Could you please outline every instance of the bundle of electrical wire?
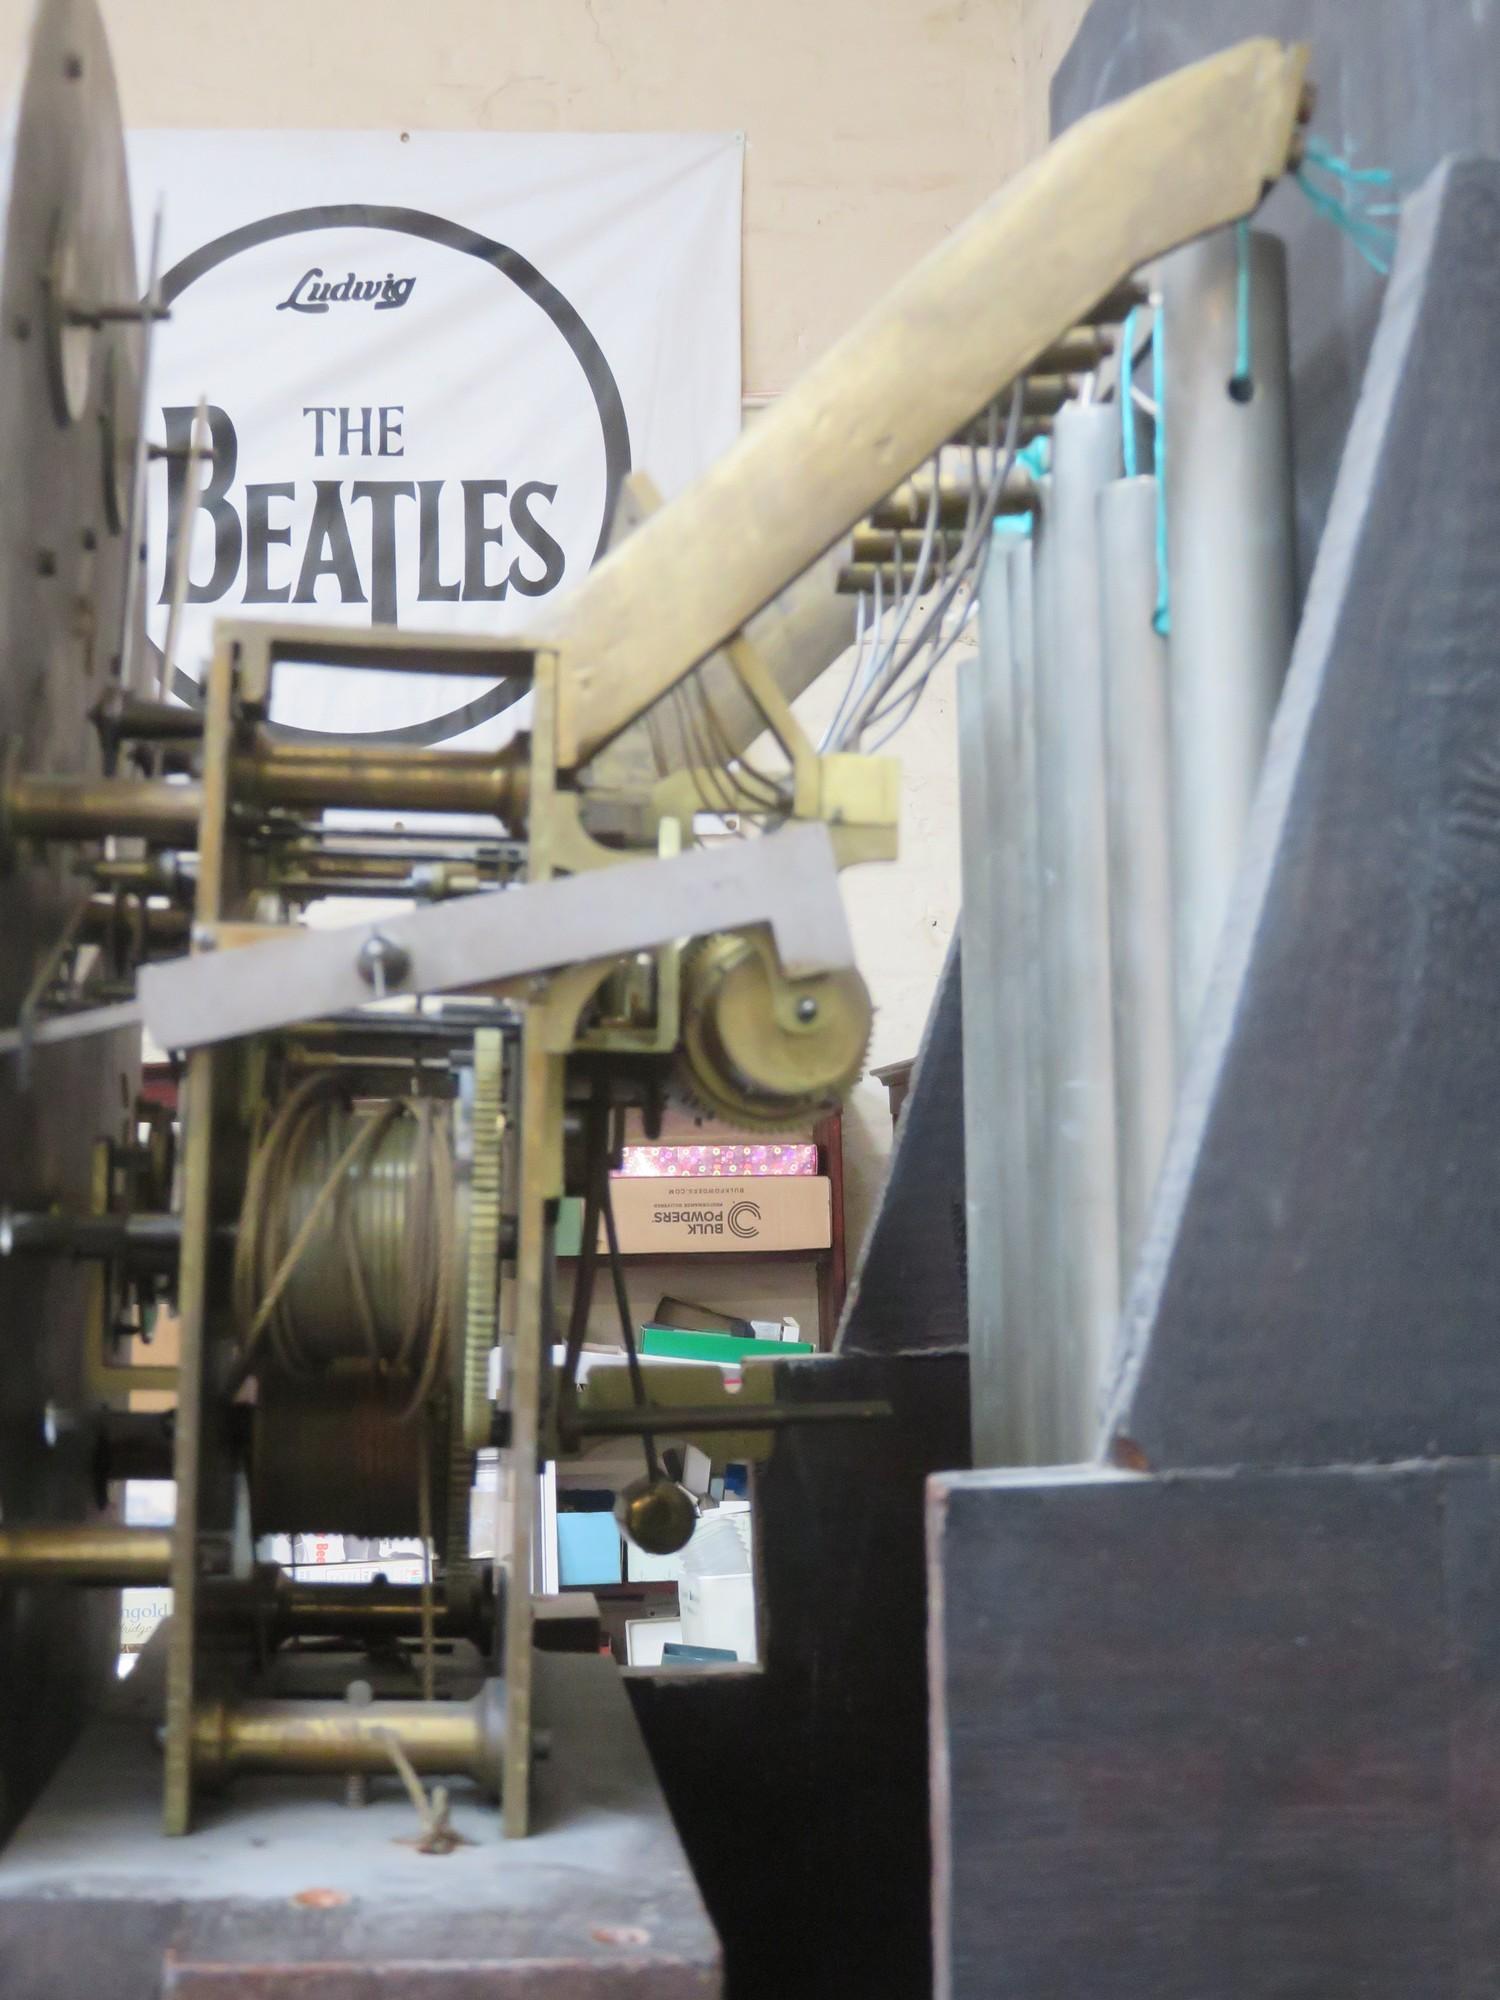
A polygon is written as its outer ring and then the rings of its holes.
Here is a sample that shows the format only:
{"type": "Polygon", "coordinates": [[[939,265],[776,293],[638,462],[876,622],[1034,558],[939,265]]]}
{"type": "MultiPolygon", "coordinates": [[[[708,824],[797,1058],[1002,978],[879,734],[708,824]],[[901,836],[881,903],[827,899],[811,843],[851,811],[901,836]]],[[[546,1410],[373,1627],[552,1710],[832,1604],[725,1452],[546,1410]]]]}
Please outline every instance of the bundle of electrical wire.
{"type": "Polygon", "coordinates": [[[1003,440],[998,435],[993,409],[987,446],[969,446],[969,499],[960,546],[950,562],[938,535],[941,488],[941,453],[931,462],[929,502],[917,558],[909,582],[902,574],[899,535],[896,542],[896,576],[902,592],[893,609],[884,605],[881,571],[877,569],[870,612],[862,592],[857,612],[854,658],[844,693],[818,748],[824,752],[866,748],[865,737],[873,730],[881,731],[867,747],[877,752],[911,716],[932,678],[974,615],[995,511],[1016,459],[1024,384],[1019,380],[1012,389],[1003,440]],[[981,450],[992,459],[987,482],[981,475],[981,450]],[[920,599],[933,599],[908,633],[920,599]]]}

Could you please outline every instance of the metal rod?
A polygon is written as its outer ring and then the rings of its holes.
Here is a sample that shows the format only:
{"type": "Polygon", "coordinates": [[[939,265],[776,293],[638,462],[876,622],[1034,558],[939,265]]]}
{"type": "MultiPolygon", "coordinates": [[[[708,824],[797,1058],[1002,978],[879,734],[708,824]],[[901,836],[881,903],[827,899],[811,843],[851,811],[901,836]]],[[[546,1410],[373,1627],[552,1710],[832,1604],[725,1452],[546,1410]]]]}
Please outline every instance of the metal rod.
{"type": "MultiPolygon", "coordinates": [[[[1002,398],[998,410],[992,415],[987,411],[966,422],[947,442],[956,447],[999,448],[1007,429],[1007,400],[1002,398]]],[[[1053,415],[1033,414],[1022,416],[1017,429],[1017,442],[1023,446],[1052,433],[1053,415]]]]}
{"type": "Polygon", "coordinates": [[[1101,631],[1097,517],[1098,494],[1119,472],[1119,414],[1106,405],[1068,407],[1057,418],[1051,501],[1052,554],[1049,662],[1035,683],[1041,867],[1045,886],[1043,955],[1048,1031],[1046,1072],[1047,1178],[1043,1194],[1058,1313],[1054,1334],[1059,1400],[1049,1456],[1067,1463],[1092,1455],[1098,1396],[1113,1338],[1119,1305],[1101,631]]]}
{"type": "MultiPolygon", "coordinates": [[[[887,604],[895,602],[912,586],[912,572],[904,567],[899,575],[894,564],[871,563],[846,564],[839,573],[838,590],[845,595],[872,594],[879,576],[884,600],[887,604]]],[[[940,577],[935,569],[930,569],[925,587],[928,594],[940,587],[940,577]]]]}
{"type": "Polygon", "coordinates": [[[163,700],[171,690],[182,615],[186,602],[190,578],[192,536],[204,467],[212,455],[205,395],[200,397],[191,423],[189,451],[175,531],[170,599],[160,667],[159,693],[163,700]]]}
{"type": "Polygon", "coordinates": [[[84,912],[80,935],[95,942],[120,930],[132,930],[139,926],[149,944],[186,944],[191,930],[191,913],[180,906],[145,905],[132,908],[120,905],[110,898],[92,898],[84,912]]]}
{"type": "Polygon", "coordinates": [[[139,350],[139,369],[129,491],[127,496],[120,610],[120,684],[128,691],[139,692],[144,681],[144,618],[140,607],[147,553],[145,529],[148,468],[148,399],[151,389],[151,365],[156,325],[159,315],[163,208],[159,200],[153,215],[145,299],[149,308],[143,319],[139,350]]]}
{"type": "MultiPolygon", "coordinates": [[[[862,527],[853,536],[852,557],[854,564],[892,565],[899,550],[905,574],[909,578],[920,555],[925,536],[921,528],[898,530],[862,527]]],[[[951,556],[958,553],[964,540],[961,526],[938,531],[933,538],[934,566],[945,555],[951,556]]]]}
{"type": "Polygon", "coordinates": [[[102,734],[117,742],[123,739],[149,741],[192,741],[202,739],[204,719],[200,710],[180,703],[142,699],[116,687],[93,711],[93,717],[102,734]]]}
{"type": "Polygon", "coordinates": [[[172,1476],[172,1443],[176,1414],[169,1410],[151,1412],[96,1408],[85,1417],[83,1427],[91,1432],[95,1447],[94,1465],[96,1476],[109,1482],[134,1479],[169,1480],[172,1476]]]}
{"type": "Polygon", "coordinates": [[[107,1525],[0,1527],[0,1585],[22,1582],[57,1581],[114,1588],[165,1584],[168,1578],[171,1549],[171,1532],[107,1525]]]}
{"type": "Polygon", "coordinates": [[[1136,279],[1128,279],[1107,292],[1090,311],[1081,316],[1083,323],[1092,326],[1120,323],[1133,310],[1147,303],[1149,296],[1148,288],[1136,279]]]}
{"type": "MultiPolygon", "coordinates": [[[[230,759],[233,798],[266,808],[330,808],[484,814],[519,823],[524,818],[525,768],[518,753],[309,749],[280,745],[230,759]]],[[[124,834],[180,844],[195,842],[203,789],[198,783],[20,774],[6,788],[3,818],[6,837],[86,840],[124,834]]]]}
{"type": "Polygon", "coordinates": [[[113,1258],[129,1255],[176,1254],[181,1244],[182,1223],[180,1216],[170,1213],[138,1212],[126,1215],[70,1215],[54,1211],[30,1211],[0,1208],[0,1257],[27,1252],[63,1253],[80,1258],[113,1258]]]}
{"type": "Polygon", "coordinates": [[[192,1768],[195,1783],[212,1786],[249,1772],[308,1775],[394,1772],[389,1744],[394,1739],[419,1774],[469,1776],[494,1798],[500,1794],[505,1724],[504,1684],[493,1678],[468,1702],[376,1700],[359,1707],[346,1701],[274,1699],[234,1703],[202,1702],[193,1713],[192,1768]]]}
{"type": "MultiPolygon", "coordinates": [[[[930,474],[907,480],[876,507],[870,517],[869,527],[885,530],[901,529],[914,531],[920,536],[925,527],[933,487],[930,474]]],[[[938,521],[941,527],[962,529],[968,521],[976,490],[969,476],[943,477],[939,481],[938,521]]],[[[1029,473],[1016,468],[1002,486],[996,514],[1016,514],[1030,512],[1037,504],[1038,486],[1029,473]]],[[[982,497],[986,483],[981,475],[978,491],[982,497]]]]}
{"type": "Polygon", "coordinates": [[[90,863],[89,871],[96,884],[117,887],[141,893],[181,898],[185,906],[190,903],[194,877],[191,871],[181,866],[179,858],[170,854],[158,853],[128,860],[97,859],[90,863]]]}
{"type": "Polygon", "coordinates": [[[1100,366],[1113,350],[1114,342],[1112,330],[1105,326],[1082,325],[1072,329],[1040,354],[1034,364],[1035,371],[1053,373],[1076,373],[1093,371],[1100,366]]]}
{"type": "Polygon", "coordinates": [[[1053,415],[1068,402],[1076,399],[1082,387],[1082,377],[1067,373],[1029,372],[1022,385],[1022,416],[1053,415]]]}
{"type": "Polygon", "coordinates": [[[1215,956],[1270,726],[1295,630],[1295,555],[1289,412],[1285,250],[1279,239],[1255,232],[1250,239],[1249,400],[1238,400],[1230,385],[1239,364],[1237,231],[1219,230],[1164,260],[1161,280],[1164,333],[1167,559],[1170,594],[1170,661],[1178,1047],[1185,1059],[1215,956]]]}
{"type": "MultiPolygon", "coordinates": [[[[374,1583],[366,1585],[292,1583],[283,1577],[267,1606],[276,1632],[306,1636],[370,1635],[416,1633],[421,1621],[421,1587],[374,1583]]],[[[435,1631],[442,1637],[468,1635],[479,1621],[475,1616],[463,1616],[441,1597],[435,1608],[435,1631]]]]}
{"type": "Polygon", "coordinates": [[[231,760],[232,797],[265,807],[325,809],[330,807],[444,812],[494,816],[508,823],[524,821],[526,741],[520,753],[508,744],[504,751],[474,752],[433,750],[394,752],[364,749],[258,743],[253,753],[231,760]]]}
{"type": "Polygon", "coordinates": [[[806,1425],[866,1422],[890,1417],[893,1411],[888,1401],[870,1400],[799,1404],[748,1404],[743,1412],[719,1404],[655,1408],[583,1409],[568,1424],[569,1431],[581,1436],[677,1435],[692,1432],[748,1432],[781,1430],[806,1425]]]}
{"type": "Polygon", "coordinates": [[[1170,774],[1167,645],[1154,628],[1157,587],[1156,537],[1157,483],[1151,476],[1117,481],[1099,496],[1099,521],[1104,660],[1104,687],[1120,1279],[1123,1296],[1133,1269],[1173,1114],[1176,1090],[1170,774]]]}

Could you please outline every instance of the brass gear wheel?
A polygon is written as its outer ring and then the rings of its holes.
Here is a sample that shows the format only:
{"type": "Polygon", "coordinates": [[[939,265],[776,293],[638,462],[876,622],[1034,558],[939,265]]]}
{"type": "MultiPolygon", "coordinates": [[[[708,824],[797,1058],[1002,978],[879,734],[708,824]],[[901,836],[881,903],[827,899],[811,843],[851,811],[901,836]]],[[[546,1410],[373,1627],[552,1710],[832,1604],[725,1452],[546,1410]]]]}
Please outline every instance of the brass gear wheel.
{"type": "Polygon", "coordinates": [[[781,972],[768,938],[759,933],[721,933],[698,941],[685,955],[682,968],[682,1042],[678,1079],[689,1098],[705,1111],[740,1127],[771,1130],[816,1119],[839,1101],[861,1074],[869,1042],[872,1010],[867,986],[854,968],[795,982],[781,972]]]}

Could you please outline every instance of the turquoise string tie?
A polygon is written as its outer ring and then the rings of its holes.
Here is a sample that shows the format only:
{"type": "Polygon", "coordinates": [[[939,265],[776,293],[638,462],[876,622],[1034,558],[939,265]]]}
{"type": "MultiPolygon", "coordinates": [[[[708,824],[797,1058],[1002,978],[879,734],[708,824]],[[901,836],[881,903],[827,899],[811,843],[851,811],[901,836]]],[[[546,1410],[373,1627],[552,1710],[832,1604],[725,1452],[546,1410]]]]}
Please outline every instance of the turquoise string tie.
{"type": "Polygon", "coordinates": [[[1152,626],[1160,636],[1170,634],[1170,598],[1168,560],[1166,497],[1167,441],[1165,406],[1164,312],[1158,304],[1152,332],[1152,377],[1155,408],[1154,465],[1156,484],[1156,552],[1158,591],[1152,626]]]}
{"type": "Polygon", "coordinates": [[[1399,202],[1365,203],[1361,190],[1394,186],[1394,175],[1386,168],[1359,168],[1314,137],[1305,140],[1303,160],[1295,171],[1294,179],[1313,207],[1347,236],[1364,259],[1381,275],[1389,274],[1394,246],[1394,231],[1382,220],[1371,219],[1399,213],[1399,202]],[[1319,172],[1338,184],[1340,193],[1325,186],[1312,177],[1319,172]]]}
{"type": "Polygon", "coordinates": [[[1251,257],[1252,249],[1251,226],[1248,218],[1242,218],[1236,226],[1236,348],[1233,372],[1227,386],[1230,397],[1240,404],[1248,403],[1253,398],[1254,388],[1252,365],[1251,304],[1251,257]]]}
{"type": "Polygon", "coordinates": [[[1133,380],[1134,332],[1137,313],[1133,307],[1127,314],[1122,328],[1117,393],[1120,406],[1123,472],[1126,478],[1134,478],[1137,473],[1137,440],[1133,398],[1133,380]]]}

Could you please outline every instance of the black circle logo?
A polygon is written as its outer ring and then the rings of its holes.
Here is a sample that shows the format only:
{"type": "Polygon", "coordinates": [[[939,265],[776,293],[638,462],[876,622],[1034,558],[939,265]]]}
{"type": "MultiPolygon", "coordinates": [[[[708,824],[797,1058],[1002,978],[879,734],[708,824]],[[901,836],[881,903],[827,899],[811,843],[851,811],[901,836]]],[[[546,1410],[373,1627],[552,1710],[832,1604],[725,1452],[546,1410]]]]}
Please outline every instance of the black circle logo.
{"type": "MultiPolygon", "coordinates": [[[[376,204],[342,203],[285,211],[242,226],[210,241],[175,265],[161,280],[162,303],[170,307],[196,280],[233,257],[272,241],[312,231],[342,228],[382,230],[420,238],[486,263],[547,315],[580,366],[597,412],[604,452],[604,505],[591,564],[604,554],[619,488],[631,468],[628,422],[620,392],[603,350],[576,308],[538,268],[517,251],[464,226],[424,211],[376,204]]],[[[308,742],[425,745],[448,740],[503,712],[526,692],[527,683],[504,679],[472,701],[430,720],[385,730],[333,732],[275,724],[275,734],[308,742]]],[[[200,685],[179,668],[174,668],[172,691],[182,700],[200,706],[203,697],[200,685]]]]}
{"type": "Polygon", "coordinates": [[[740,1238],[753,1238],[758,1236],[761,1213],[759,1206],[751,1201],[744,1200],[733,1203],[727,1212],[727,1226],[732,1234],[740,1238]]]}

